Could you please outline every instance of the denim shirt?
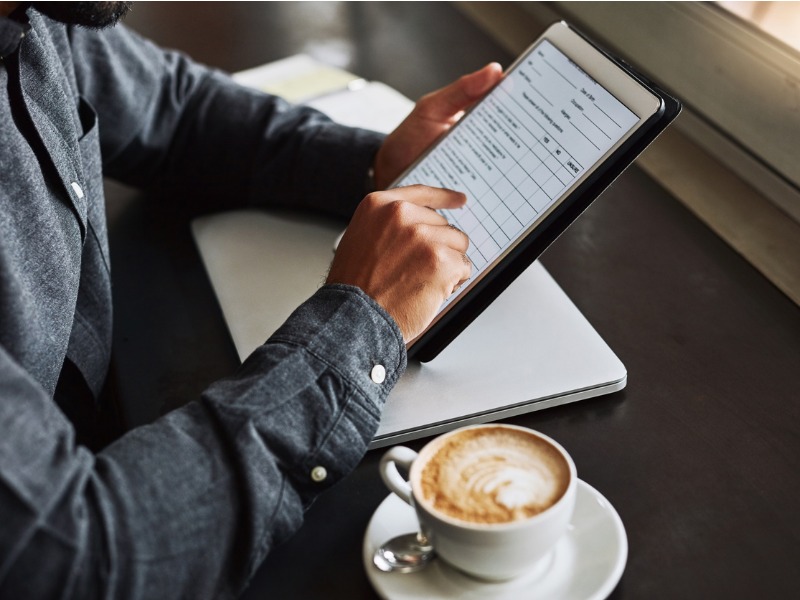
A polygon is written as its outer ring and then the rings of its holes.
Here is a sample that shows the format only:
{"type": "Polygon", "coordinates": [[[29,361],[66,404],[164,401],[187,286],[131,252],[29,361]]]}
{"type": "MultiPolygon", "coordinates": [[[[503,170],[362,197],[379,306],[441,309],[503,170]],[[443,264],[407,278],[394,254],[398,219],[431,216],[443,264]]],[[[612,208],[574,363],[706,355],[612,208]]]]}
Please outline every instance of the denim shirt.
{"type": "MultiPolygon", "coordinates": [[[[111,342],[111,287],[102,180],[104,174],[132,185],[164,191],[160,198],[177,198],[195,212],[244,206],[283,206],[349,215],[365,192],[365,174],[382,138],[376,133],[336,126],[320,114],[235,85],[227,76],[197,65],[177,53],[163,51],[121,26],[100,32],[62,26],[28,9],[29,28],[17,49],[0,59],[0,588],[0,597],[216,598],[236,596],[268,552],[300,526],[303,511],[316,496],[355,468],[376,430],[385,399],[406,366],[405,348],[400,330],[382,308],[356,288],[338,285],[321,287],[235,373],[156,422],[134,430],[96,454],[75,443],[75,429],[53,400],[67,366],[76,369],[91,394],[98,395],[107,374],[111,342]],[[369,375],[377,363],[387,368],[386,380],[377,384],[369,375]]],[[[13,27],[0,27],[0,36],[20,33],[13,27]]],[[[0,48],[14,47],[4,38],[0,48]]]]}

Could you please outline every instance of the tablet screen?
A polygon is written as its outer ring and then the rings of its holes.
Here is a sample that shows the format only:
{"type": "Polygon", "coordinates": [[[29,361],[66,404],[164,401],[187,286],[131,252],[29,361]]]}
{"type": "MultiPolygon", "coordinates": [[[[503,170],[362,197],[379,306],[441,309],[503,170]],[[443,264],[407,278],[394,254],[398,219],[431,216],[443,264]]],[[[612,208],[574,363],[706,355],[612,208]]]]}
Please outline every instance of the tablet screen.
{"type": "Polygon", "coordinates": [[[419,162],[397,182],[396,186],[419,184],[462,191],[468,198],[466,207],[439,212],[470,237],[470,245],[467,254],[473,265],[472,278],[445,302],[443,309],[468,292],[487,270],[507,253],[554,208],[581,179],[640,122],[640,118],[547,40],[543,38],[506,76],[501,83],[419,162]]]}

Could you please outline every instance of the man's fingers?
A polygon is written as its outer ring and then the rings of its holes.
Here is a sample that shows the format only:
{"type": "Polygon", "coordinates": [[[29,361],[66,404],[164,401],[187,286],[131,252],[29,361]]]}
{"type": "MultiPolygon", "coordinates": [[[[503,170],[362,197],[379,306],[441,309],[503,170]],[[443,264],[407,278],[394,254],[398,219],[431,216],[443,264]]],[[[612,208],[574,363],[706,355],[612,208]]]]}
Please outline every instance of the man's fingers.
{"type": "Polygon", "coordinates": [[[450,247],[465,255],[470,243],[469,238],[465,233],[453,225],[449,223],[445,228],[445,232],[443,233],[443,237],[446,241],[444,242],[450,247]]]}
{"type": "Polygon", "coordinates": [[[424,236],[428,239],[437,243],[445,245],[463,254],[467,251],[470,242],[468,236],[435,210],[439,208],[457,208],[463,206],[467,199],[462,193],[444,189],[415,185],[382,193],[383,197],[394,204],[393,208],[400,221],[408,224],[415,223],[424,236]]]}
{"type": "Polygon", "coordinates": [[[451,225],[442,217],[444,222],[439,224],[421,224],[418,226],[420,232],[425,238],[434,242],[445,246],[461,254],[465,253],[469,247],[470,242],[468,236],[461,230],[451,225]]]}
{"type": "Polygon", "coordinates": [[[450,268],[451,277],[449,287],[446,291],[448,295],[454,293],[472,276],[472,263],[465,253],[455,250],[451,250],[448,254],[451,263],[450,268]]]}
{"type": "Polygon", "coordinates": [[[502,76],[502,67],[497,63],[490,63],[481,69],[470,74],[463,76],[454,82],[426,96],[418,105],[422,118],[438,121],[448,120],[467,108],[496,84],[502,76]]]}
{"type": "Polygon", "coordinates": [[[465,205],[467,200],[464,194],[456,191],[419,185],[413,185],[405,187],[392,189],[385,197],[391,200],[401,200],[433,209],[446,209],[459,208],[465,205]]]}

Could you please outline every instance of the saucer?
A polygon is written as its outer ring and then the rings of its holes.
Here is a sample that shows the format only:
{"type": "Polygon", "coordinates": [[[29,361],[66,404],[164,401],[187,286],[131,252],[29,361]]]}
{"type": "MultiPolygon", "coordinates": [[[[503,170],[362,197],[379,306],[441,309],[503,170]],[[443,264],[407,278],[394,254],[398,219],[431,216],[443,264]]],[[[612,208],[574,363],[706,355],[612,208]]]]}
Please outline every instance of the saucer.
{"type": "Polygon", "coordinates": [[[627,537],[621,519],[611,504],[589,484],[579,480],[574,514],[566,533],[549,553],[532,566],[530,572],[506,582],[484,582],[467,576],[437,558],[423,571],[405,574],[380,572],[372,563],[373,553],[380,544],[395,536],[416,531],[418,524],[414,510],[394,494],[390,494],[375,511],[366,530],[363,547],[363,560],[367,575],[377,593],[387,600],[428,600],[454,598],[505,600],[586,599],[604,599],[613,591],[624,570],[628,551],[627,537]]]}

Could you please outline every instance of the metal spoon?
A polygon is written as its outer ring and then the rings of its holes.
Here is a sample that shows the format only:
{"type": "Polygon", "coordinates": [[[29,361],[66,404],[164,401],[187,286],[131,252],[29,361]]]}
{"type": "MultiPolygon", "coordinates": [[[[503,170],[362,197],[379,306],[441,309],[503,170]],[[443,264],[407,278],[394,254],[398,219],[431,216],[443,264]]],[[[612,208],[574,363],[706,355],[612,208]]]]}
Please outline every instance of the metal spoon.
{"type": "Polygon", "coordinates": [[[378,569],[384,572],[390,572],[409,573],[418,571],[426,567],[435,556],[435,551],[428,539],[422,532],[406,534],[393,538],[377,548],[373,556],[373,562],[378,569]]]}

